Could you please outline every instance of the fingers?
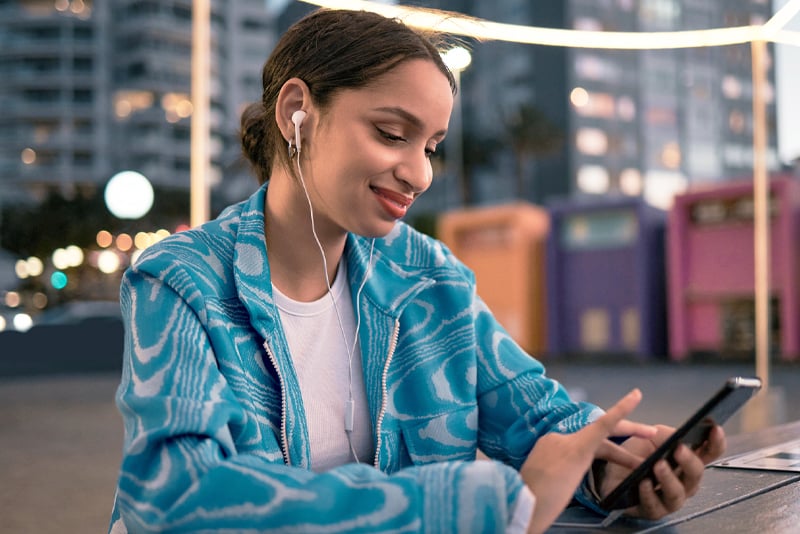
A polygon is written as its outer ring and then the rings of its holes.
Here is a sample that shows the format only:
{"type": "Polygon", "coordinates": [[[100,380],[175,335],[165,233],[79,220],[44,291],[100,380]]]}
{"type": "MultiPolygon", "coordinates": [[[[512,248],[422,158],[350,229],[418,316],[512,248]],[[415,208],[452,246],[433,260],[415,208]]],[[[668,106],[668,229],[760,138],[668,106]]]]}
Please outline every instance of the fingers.
{"type": "Polygon", "coordinates": [[[693,496],[698,490],[705,466],[701,458],[699,457],[685,445],[680,445],[673,454],[678,467],[677,471],[684,490],[687,496],[693,496]]]}
{"type": "Polygon", "coordinates": [[[637,407],[642,397],[641,391],[638,388],[631,391],[623,397],[592,425],[596,440],[605,439],[609,436],[635,436],[647,439],[652,438],[656,433],[656,428],[651,425],[647,425],[630,421],[624,418],[629,414],[637,407]]]}
{"type": "Polygon", "coordinates": [[[659,430],[653,425],[639,423],[624,419],[617,424],[617,425],[610,434],[612,436],[635,436],[646,440],[650,440],[654,438],[659,430]]]}
{"type": "Polygon", "coordinates": [[[697,454],[705,465],[706,464],[710,463],[721,457],[726,448],[726,440],[724,431],[721,426],[715,425],[712,429],[706,442],[697,450],[697,454]]]}
{"type": "Polygon", "coordinates": [[[661,500],[660,496],[654,487],[652,479],[646,479],[639,484],[639,504],[634,515],[648,519],[658,519],[667,515],[669,511],[661,500]]]}
{"type": "Polygon", "coordinates": [[[646,479],[640,485],[639,490],[640,502],[638,515],[650,519],[660,518],[679,509],[688,498],[683,484],[675,472],[666,460],[661,460],[654,465],[653,472],[656,478],[655,487],[652,479],[646,479]]]}
{"type": "Polygon", "coordinates": [[[680,445],[673,454],[678,467],[672,469],[666,460],[661,460],[655,464],[653,471],[656,479],[656,488],[654,488],[652,480],[646,480],[640,486],[640,496],[639,515],[651,519],[660,518],[681,508],[688,498],[696,494],[699,488],[704,468],[702,460],[685,445],[680,445]]]}
{"type": "Polygon", "coordinates": [[[613,433],[618,424],[625,419],[625,417],[633,411],[639,403],[642,396],[640,391],[637,387],[623,397],[613,406],[607,410],[605,414],[596,420],[593,424],[585,428],[590,429],[596,432],[599,439],[604,439],[613,433]]]}
{"type": "Polygon", "coordinates": [[[599,446],[595,453],[595,458],[605,460],[610,463],[613,463],[632,470],[639,466],[644,459],[624,448],[605,439],[599,446]]]}

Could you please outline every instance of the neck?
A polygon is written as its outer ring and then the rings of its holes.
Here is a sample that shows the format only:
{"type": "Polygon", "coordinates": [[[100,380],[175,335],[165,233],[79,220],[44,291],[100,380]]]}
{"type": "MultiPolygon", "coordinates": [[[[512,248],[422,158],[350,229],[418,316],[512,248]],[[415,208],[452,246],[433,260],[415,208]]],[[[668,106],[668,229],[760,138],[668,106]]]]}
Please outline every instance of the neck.
{"type": "MultiPolygon", "coordinates": [[[[301,187],[295,184],[288,175],[278,179],[272,179],[268,188],[265,205],[265,231],[272,282],[286,296],[298,301],[313,301],[323,296],[328,290],[320,247],[315,240],[310,218],[308,202],[301,187]]],[[[337,267],[343,253],[346,235],[342,230],[335,231],[319,211],[315,210],[314,215],[316,235],[325,254],[328,281],[332,284],[336,274],[337,267]]]]}

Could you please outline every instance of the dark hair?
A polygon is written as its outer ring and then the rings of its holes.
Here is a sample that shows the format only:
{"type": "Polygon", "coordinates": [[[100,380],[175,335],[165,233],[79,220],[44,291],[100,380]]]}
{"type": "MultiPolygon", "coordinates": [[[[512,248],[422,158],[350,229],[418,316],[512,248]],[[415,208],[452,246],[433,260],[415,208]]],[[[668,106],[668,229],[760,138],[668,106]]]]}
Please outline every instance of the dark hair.
{"type": "Polygon", "coordinates": [[[264,65],[262,76],[263,89],[261,101],[250,104],[242,114],[240,131],[243,153],[252,165],[259,183],[269,180],[275,155],[281,158],[281,162],[290,168],[287,150],[282,146],[285,142],[274,119],[277,96],[284,83],[290,78],[297,77],[306,83],[315,104],[324,110],[338,90],[363,88],[402,62],[413,59],[431,60],[447,78],[454,93],[457,87],[453,75],[441,59],[440,48],[445,42],[443,34],[412,29],[399,20],[387,18],[371,12],[321,9],[310,14],[291,26],[281,38],[264,65]]]}

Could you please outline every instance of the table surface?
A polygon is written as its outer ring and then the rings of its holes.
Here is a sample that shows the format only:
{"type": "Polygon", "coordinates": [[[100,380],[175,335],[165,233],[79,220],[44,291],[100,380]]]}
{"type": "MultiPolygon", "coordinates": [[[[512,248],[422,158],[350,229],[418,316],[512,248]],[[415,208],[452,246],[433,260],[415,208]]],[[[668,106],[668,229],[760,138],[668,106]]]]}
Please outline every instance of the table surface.
{"type": "MultiPolygon", "coordinates": [[[[699,491],[681,510],[657,522],[621,518],[601,531],[617,533],[643,533],[647,532],[693,534],[736,532],[741,533],[769,533],[798,532],[800,517],[800,473],[716,467],[711,466],[706,469],[699,491]]],[[[726,456],[731,456],[798,439],[800,435],[800,421],[729,437],[726,456]]],[[[578,507],[567,509],[558,520],[556,525],[569,522],[570,526],[554,526],[547,532],[556,533],[598,532],[597,525],[601,519],[590,511],[578,507]]]]}

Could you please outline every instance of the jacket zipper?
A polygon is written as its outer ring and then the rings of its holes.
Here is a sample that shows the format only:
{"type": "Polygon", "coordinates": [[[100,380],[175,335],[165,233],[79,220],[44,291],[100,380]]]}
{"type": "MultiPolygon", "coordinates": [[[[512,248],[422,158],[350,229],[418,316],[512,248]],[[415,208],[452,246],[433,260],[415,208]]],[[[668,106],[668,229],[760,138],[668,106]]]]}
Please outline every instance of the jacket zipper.
{"type": "Polygon", "coordinates": [[[280,428],[282,449],[284,461],[286,465],[291,465],[287,434],[286,431],[286,423],[287,401],[286,390],[283,376],[280,370],[276,359],[272,351],[269,346],[268,341],[264,340],[263,346],[278,376],[281,393],[281,423],[280,428]]]}
{"type": "Polygon", "coordinates": [[[374,461],[374,467],[379,470],[379,460],[381,445],[381,429],[386,409],[388,393],[387,384],[387,378],[389,366],[392,360],[397,344],[399,336],[399,319],[396,319],[393,331],[386,361],[382,372],[381,385],[382,390],[381,397],[381,406],[376,425],[376,449],[374,461]]]}

